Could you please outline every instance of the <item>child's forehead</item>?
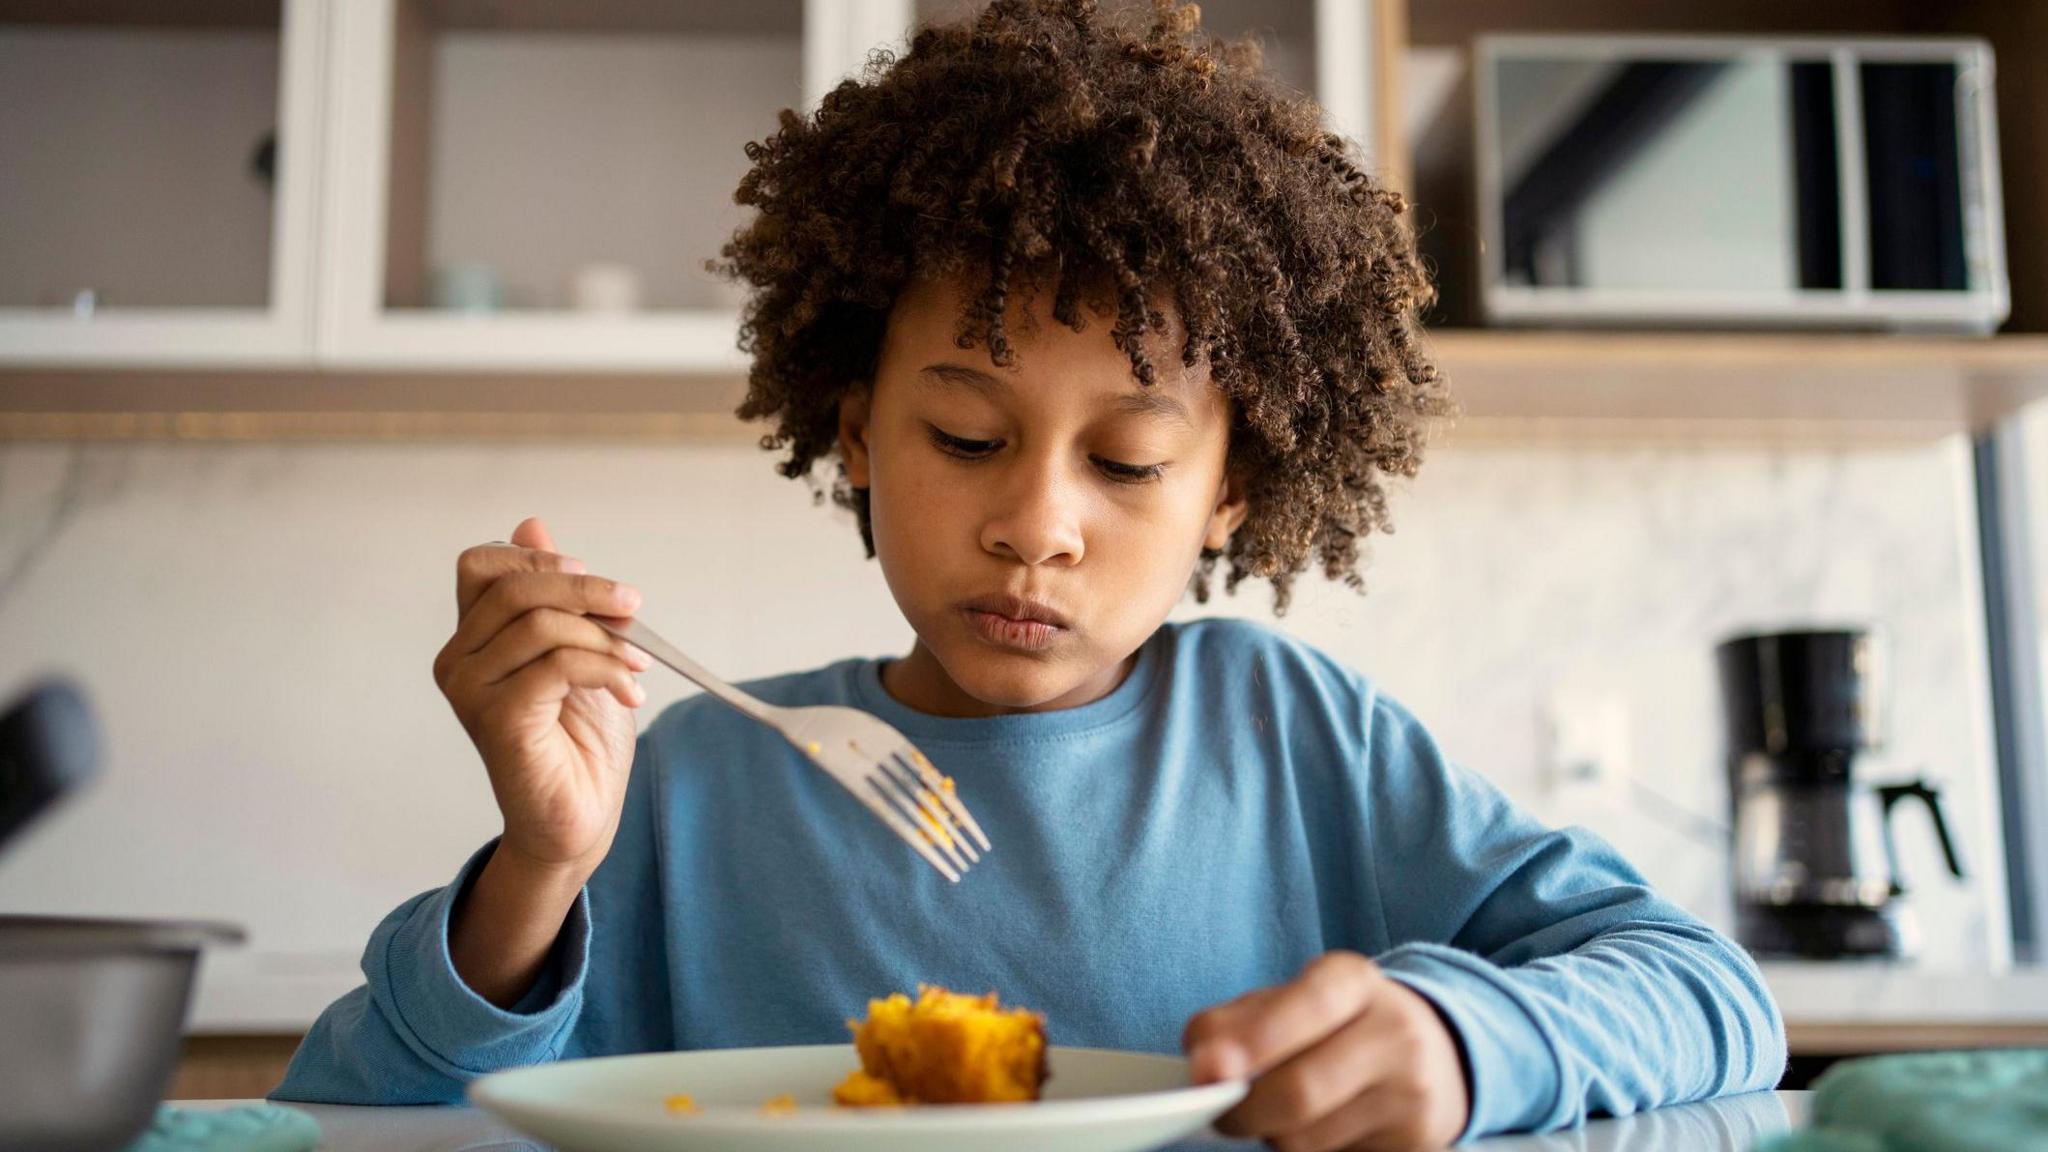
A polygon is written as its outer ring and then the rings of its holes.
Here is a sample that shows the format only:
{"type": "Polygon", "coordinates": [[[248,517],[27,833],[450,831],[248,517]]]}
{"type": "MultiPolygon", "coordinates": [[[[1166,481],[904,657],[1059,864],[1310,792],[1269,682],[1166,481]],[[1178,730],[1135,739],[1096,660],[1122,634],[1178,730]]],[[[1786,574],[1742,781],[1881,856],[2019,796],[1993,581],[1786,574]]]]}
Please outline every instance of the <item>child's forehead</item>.
{"type": "Polygon", "coordinates": [[[1154,294],[1151,303],[1166,323],[1144,333],[1140,343],[1154,374],[1151,387],[1139,382],[1129,355],[1112,337],[1117,315],[1098,297],[1094,306],[1082,305],[1083,328],[1078,333],[1052,315],[1052,287],[1040,284],[1014,286],[1005,304],[1004,323],[1012,363],[996,366],[985,338],[962,348],[957,336],[980,289],[965,277],[916,279],[898,294],[884,335],[883,370],[892,375],[917,375],[944,384],[975,385],[975,377],[990,377],[1010,387],[1035,388],[1061,383],[1085,385],[1084,390],[1120,392],[1155,391],[1184,394],[1190,401],[1213,388],[1206,356],[1190,367],[1181,363],[1186,331],[1169,292],[1154,294]]]}

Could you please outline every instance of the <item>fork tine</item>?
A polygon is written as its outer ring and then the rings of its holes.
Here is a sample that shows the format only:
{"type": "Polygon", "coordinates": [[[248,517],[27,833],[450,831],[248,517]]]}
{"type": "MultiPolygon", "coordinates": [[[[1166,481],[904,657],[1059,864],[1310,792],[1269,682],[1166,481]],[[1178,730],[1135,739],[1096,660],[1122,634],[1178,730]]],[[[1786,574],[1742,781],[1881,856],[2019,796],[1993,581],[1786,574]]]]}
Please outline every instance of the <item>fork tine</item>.
{"type": "Polygon", "coordinates": [[[949,778],[942,776],[918,750],[906,744],[907,755],[899,750],[898,754],[910,761],[927,787],[933,791],[956,820],[970,831],[985,852],[991,849],[990,841],[964,805],[955,794],[949,778]]]}
{"type": "Polygon", "coordinates": [[[870,714],[839,706],[784,707],[770,704],[722,680],[635,619],[619,624],[592,616],[608,633],[627,641],[737,711],[780,732],[943,875],[955,883],[978,855],[945,817],[948,811],[961,819],[986,851],[989,839],[947,790],[952,782],[939,776],[915,749],[909,749],[919,772],[910,782],[900,778],[893,760],[861,753],[850,733],[880,730],[888,734],[879,743],[897,742],[893,758],[910,745],[900,735],[870,714]],[[837,748],[842,740],[851,745],[864,764],[850,764],[837,748]],[[928,786],[922,793],[914,785],[919,778],[928,786]],[[823,745],[834,745],[829,756],[823,745]]]}
{"type": "Polygon", "coordinates": [[[887,774],[895,785],[912,800],[925,817],[938,826],[963,854],[968,862],[979,862],[980,854],[955,822],[935,791],[923,784],[905,756],[901,752],[897,752],[878,762],[878,768],[887,774]]]}
{"type": "Polygon", "coordinates": [[[933,847],[925,835],[908,822],[880,796],[870,791],[874,783],[872,777],[866,777],[858,784],[850,781],[841,781],[849,791],[900,838],[915,850],[932,866],[954,884],[959,882],[960,875],[933,847]],[[867,784],[870,788],[862,788],[860,784],[867,784]]]}
{"type": "Polygon", "coordinates": [[[922,838],[936,845],[963,874],[970,866],[970,861],[957,849],[955,831],[948,825],[935,819],[918,804],[915,794],[887,770],[886,761],[876,761],[870,777],[871,784],[900,810],[914,827],[919,828],[922,838]]]}

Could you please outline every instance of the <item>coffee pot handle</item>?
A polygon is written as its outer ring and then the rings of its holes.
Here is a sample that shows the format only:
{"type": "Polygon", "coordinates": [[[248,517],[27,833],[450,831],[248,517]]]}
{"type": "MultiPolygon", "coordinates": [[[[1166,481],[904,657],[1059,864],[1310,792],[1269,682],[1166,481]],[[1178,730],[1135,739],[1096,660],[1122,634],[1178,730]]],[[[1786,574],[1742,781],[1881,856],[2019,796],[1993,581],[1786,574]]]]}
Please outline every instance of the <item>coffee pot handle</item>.
{"type": "Polygon", "coordinates": [[[1899,882],[1899,871],[1890,822],[1893,807],[1899,800],[1910,797],[1920,799],[1928,808],[1947,866],[1954,877],[1962,879],[1965,873],[1948,829],[1940,801],[1939,789],[1919,779],[1910,783],[1879,786],[1875,790],[1881,800],[1883,845],[1891,875],[1891,892],[1895,897],[1906,891],[1899,882]]]}

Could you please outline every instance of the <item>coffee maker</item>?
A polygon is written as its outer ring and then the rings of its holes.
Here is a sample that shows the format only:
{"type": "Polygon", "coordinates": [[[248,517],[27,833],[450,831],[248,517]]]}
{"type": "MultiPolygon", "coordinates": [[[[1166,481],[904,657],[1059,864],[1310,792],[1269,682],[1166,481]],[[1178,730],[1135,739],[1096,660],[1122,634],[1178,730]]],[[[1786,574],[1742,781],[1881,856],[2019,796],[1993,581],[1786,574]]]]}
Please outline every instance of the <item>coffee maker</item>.
{"type": "Polygon", "coordinates": [[[1732,637],[1717,645],[1716,654],[1726,719],[1737,939],[1759,956],[1813,959],[1861,957],[1911,958],[1918,943],[1894,849],[1889,819],[1901,800],[1925,803],[1948,868],[1958,879],[1964,875],[1936,788],[1922,779],[1873,787],[1859,779],[1859,759],[1883,743],[1884,654],[1866,629],[1759,632],[1732,637]]]}

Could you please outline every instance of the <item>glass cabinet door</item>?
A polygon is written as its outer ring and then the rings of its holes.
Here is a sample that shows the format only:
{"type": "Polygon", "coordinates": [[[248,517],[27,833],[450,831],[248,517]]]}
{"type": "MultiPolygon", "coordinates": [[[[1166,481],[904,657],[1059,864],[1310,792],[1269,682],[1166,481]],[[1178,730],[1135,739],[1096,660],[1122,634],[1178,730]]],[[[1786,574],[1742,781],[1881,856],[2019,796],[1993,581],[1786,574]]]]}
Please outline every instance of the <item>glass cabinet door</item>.
{"type": "Polygon", "coordinates": [[[310,353],[310,243],[319,156],[320,51],[326,13],[322,0],[200,0],[176,5],[130,0],[0,0],[0,246],[0,363],[230,363],[303,361],[310,353]]]}
{"type": "Polygon", "coordinates": [[[336,209],[331,218],[323,355],[341,364],[463,367],[730,370],[741,364],[735,345],[739,292],[704,268],[744,219],[731,194],[749,166],[745,144],[773,133],[781,109],[804,107],[811,61],[805,0],[365,0],[341,7],[337,34],[336,209]]]}

